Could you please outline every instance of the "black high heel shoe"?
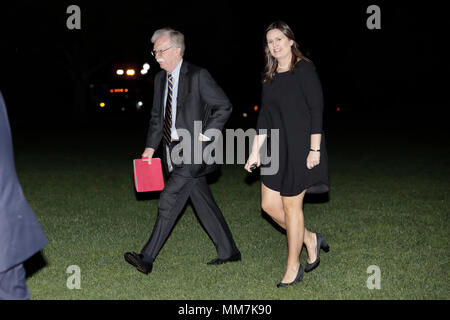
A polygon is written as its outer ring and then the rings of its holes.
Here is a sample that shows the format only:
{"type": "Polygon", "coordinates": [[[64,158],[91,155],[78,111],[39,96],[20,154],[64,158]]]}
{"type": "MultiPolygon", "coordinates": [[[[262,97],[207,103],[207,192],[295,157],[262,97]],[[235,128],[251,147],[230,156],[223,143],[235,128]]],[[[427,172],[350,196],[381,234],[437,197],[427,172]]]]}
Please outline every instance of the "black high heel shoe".
{"type": "Polygon", "coordinates": [[[289,283],[285,283],[281,282],[277,284],[277,286],[278,288],[283,287],[287,287],[287,286],[296,284],[298,282],[302,281],[304,273],[304,271],[302,265],[300,265],[299,270],[297,276],[293,281],[289,283]]]}
{"type": "Polygon", "coordinates": [[[329,245],[327,243],[320,234],[316,233],[317,243],[317,257],[316,259],[312,264],[306,263],[305,272],[309,272],[315,269],[319,265],[320,261],[320,249],[324,250],[327,253],[330,249],[329,245]]]}

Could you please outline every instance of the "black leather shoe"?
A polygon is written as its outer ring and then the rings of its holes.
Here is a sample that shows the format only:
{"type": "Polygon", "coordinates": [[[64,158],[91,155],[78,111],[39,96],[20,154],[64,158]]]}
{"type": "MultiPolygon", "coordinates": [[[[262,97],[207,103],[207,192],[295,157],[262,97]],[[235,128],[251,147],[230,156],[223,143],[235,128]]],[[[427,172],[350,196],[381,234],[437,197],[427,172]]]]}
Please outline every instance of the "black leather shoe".
{"type": "Polygon", "coordinates": [[[281,282],[277,284],[277,286],[278,288],[283,287],[285,287],[296,284],[298,282],[299,282],[303,280],[304,271],[302,265],[300,265],[299,270],[297,276],[294,280],[294,281],[289,283],[285,283],[281,282]]]}
{"type": "Polygon", "coordinates": [[[319,265],[320,261],[320,249],[322,249],[326,252],[328,252],[330,249],[328,244],[327,243],[320,234],[316,233],[317,243],[317,257],[316,259],[312,264],[306,263],[305,272],[309,272],[313,270],[319,265]]]}
{"type": "Polygon", "coordinates": [[[135,252],[126,252],[124,255],[125,260],[132,265],[139,271],[147,275],[152,271],[152,267],[153,265],[152,263],[148,263],[143,260],[143,256],[142,254],[138,254],[135,252]]]}
{"type": "Polygon", "coordinates": [[[240,261],[241,259],[241,253],[239,252],[233,255],[228,258],[224,259],[217,258],[212,260],[207,263],[209,265],[217,265],[222,264],[228,262],[240,261]]]}

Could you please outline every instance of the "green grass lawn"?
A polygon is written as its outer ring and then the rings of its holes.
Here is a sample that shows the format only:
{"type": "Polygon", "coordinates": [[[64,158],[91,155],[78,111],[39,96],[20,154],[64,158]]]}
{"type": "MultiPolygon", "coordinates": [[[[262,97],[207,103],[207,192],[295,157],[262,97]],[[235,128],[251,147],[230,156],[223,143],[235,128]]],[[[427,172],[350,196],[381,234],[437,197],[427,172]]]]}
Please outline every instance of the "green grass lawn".
{"type": "MultiPolygon", "coordinates": [[[[247,174],[241,165],[222,166],[222,174],[216,182],[210,185],[216,200],[228,222],[242,255],[242,262],[209,267],[206,262],[216,257],[215,248],[199,223],[191,207],[187,207],[159,255],[149,276],[143,275],[123,260],[123,252],[139,251],[148,239],[157,214],[157,198],[144,200],[136,197],[132,180],[132,159],[140,156],[146,136],[111,132],[80,131],[71,133],[60,133],[57,140],[48,133],[40,135],[30,132],[14,136],[16,167],[24,192],[50,242],[42,251],[47,265],[27,279],[33,299],[258,299],[291,300],[316,299],[450,299],[449,270],[450,206],[449,199],[450,163],[448,137],[443,136],[433,139],[420,138],[416,135],[390,135],[329,133],[328,142],[331,190],[328,203],[306,203],[304,209],[307,229],[320,232],[331,246],[330,253],[321,255],[321,265],[313,272],[306,274],[302,283],[285,289],[276,288],[284,273],[287,254],[287,238],[266,219],[260,209],[260,182],[246,183],[247,174]],[[70,290],[66,285],[69,275],[65,270],[72,265],[80,266],[82,288],[70,290]],[[381,274],[380,289],[367,289],[368,269],[371,265],[379,266],[381,274]]],[[[301,254],[301,263],[306,265],[306,249],[301,254]]]]}

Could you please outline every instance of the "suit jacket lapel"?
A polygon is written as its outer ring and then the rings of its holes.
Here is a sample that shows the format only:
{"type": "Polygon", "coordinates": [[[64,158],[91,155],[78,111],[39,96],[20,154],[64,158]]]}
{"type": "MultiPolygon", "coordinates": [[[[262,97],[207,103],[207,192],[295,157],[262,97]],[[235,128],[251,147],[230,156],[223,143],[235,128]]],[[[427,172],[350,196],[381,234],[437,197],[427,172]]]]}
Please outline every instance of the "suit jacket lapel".
{"type": "Polygon", "coordinates": [[[164,113],[165,89],[167,78],[167,73],[168,72],[164,71],[160,80],[160,86],[161,90],[160,101],[161,118],[161,122],[164,123],[164,118],[165,114],[164,113]]]}
{"type": "MultiPolygon", "coordinates": [[[[188,87],[189,87],[188,82],[189,78],[187,72],[188,74],[188,63],[184,60],[181,66],[178,82],[179,81],[178,85],[177,104],[177,115],[176,119],[177,123],[179,118],[178,116],[182,110],[184,99],[187,93],[188,87]]],[[[164,111],[165,91],[167,79],[167,72],[164,72],[162,76],[160,81],[161,91],[161,113],[162,115],[161,120],[164,124],[164,115],[165,117],[164,111]]]]}
{"type": "Polygon", "coordinates": [[[188,63],[184,60],[181,66],[181,67],[179,76],[177,100],[177,113],[182,110],[184,100],[187,93],[188,85],[188,74],[187,76],[188,68],[188,63]]]}

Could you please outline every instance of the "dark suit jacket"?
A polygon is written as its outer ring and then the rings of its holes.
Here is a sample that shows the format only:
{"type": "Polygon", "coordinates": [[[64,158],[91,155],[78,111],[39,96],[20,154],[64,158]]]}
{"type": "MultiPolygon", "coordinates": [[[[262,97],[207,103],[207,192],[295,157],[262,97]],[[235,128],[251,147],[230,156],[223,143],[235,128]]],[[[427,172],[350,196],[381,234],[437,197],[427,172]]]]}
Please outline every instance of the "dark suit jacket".
{"type": "Polygon", "coordinates": [[[47,240],[37,220],[24,195],[16,174],[13,154],[12,139],[6,108],[0,91],[0,273],[16,265],[23,262],[36,253],[47,244],[47,240]]]}
{"type": "MultiPolygon", "coordinates": [[[[176,121],[175,126],[177,130],[182,129],[186,129],[192,135],[190,164],[183,164],[184,172],[188,172],[191,176],[196,177],[212,172],[218,168],[218,164],[194,164],[194,140],[198,139],[199,133],[203,133],[207,130],[212,128],[222,130],[232,111],[232,106],[229,100],[223,91],[216,83],[206,69],[193,65],[183,59],[180,71],[178,88],[176,121]],[[202,124],[202,132],[196,131],[194,127],[194,121],[200,121],[202,124]]],[[[164,94],[167,76],[167,72],[163,70],[156,74],[154,84],[154,93],[153,104],[146,146],[156,150],[162,141],[164,120],[164,94]]],[[[214,142],[202,142],[202,152],[209,144],[214,142]]]]}

